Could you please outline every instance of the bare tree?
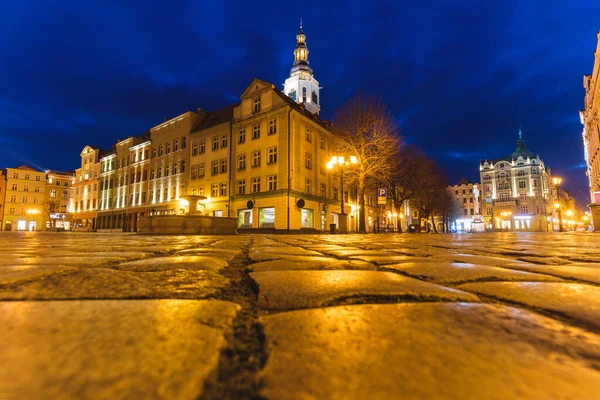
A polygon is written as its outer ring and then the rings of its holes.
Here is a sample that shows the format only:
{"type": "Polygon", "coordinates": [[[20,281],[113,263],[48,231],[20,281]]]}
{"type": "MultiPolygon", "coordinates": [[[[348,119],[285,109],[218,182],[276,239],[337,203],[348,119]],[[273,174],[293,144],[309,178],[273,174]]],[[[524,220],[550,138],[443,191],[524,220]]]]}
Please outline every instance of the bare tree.
{"type": "Polygon", "coordinates": [[[336,133],[334,147],[339,154],[347,157],[356,156],[358,163],[345,171],[350,184],[356,186],[359,200],[359,233],[366,233],[365,208],[365,192],[368,187],[383,179],[387,179],[392,173],[394,164],[401,146],[401,141],[398,128],[393,116],[381,100],[375,97],[358,94],[349,100],[337,110],[334,120],[336,133]]]}

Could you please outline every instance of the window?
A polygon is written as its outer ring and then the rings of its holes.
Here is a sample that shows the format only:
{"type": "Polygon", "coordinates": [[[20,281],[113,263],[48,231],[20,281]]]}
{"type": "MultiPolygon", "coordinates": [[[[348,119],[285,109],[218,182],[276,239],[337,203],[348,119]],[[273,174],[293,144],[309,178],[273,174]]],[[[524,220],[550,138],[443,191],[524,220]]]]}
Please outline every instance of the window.
{"type": "Polygon", "coordinates": [[[333,198],[336,200],[338,200],[338,188],[333,188],[333,198]]]}
{"type": "Polygon", "coordinates": [[[525,172],[523,170],[519,170],[516,175],[519,176],[525,176],[525,172]]]}
{"type": "Polygon", "coordinates": [[[307,101],[307,91],[306,87],[303,87],[302,90],[302,102],[306,103],[307,101]]]}
{"type": "Polygon", "coordinates": [[[219,162],[218,160],[214,160],[212,163],[212,168],[211,175],[215,175],[218,174],[219,170],[219,162]]]}
{"type": "Polygon", "coordinates": [[[253,113],[259,113],[261,110],[261,101],[260,97],[258,97],[254,99],[253,109],[253,113]]]}
{"type": "MultiPolygon", "coordinates": [[[[40,181],[40,176],[38,176],[40,175],[36,176],[36,181],[40,181]]],[[[17,176],[17,174],[15,174],[15,179],[17,176]]]]}
{"type": "Polygon", "coordinates": [[[313,210],[309,209],[302,209],[302,227],[305,228],[313,228],[314,226],[314,219],[313,210]]]}
{"type": "Polygon", "coordinates": [[[526,188],[526,181],[524,180],[519,180],[519,184],[518,182],[519,188],[526,188]]]}
{"type": "Polygon", "coordinates": [[[218,185],[217,183],[213,183],[211,186],[211,196],[214,197],[218,197],[218,185]]]}
{"type": "Polygon", "coordinates": [[[222,159],[220,162],[220,167],[221,165],[220,172],[222,173],[226,173],[227,171],[227,159],[222,159]]]}
{"type": "Polygon", "coordinates": [[[276,119],[272,119],[270,120],[269,121],[269,126],[268,133],[269,135],[274,134],[277,132],[277,123],[276,119]]]}
{"type": "Polygon", "coordinates": [[[203,178],[205,175],[205,165],[206,164],[202,163],[198,165],[198,176],[199,178],[203,178]]]}
{"type": "Polygon", "coordinates": [[[39,186],[35,186],[34,188],[34,192],[39,192],[40,191],[40,187],[39,186]]]}
{"type": "Polygon", "coordinates": [[[305,167],[308,169],[312,169],[312,157],[310,153],[306,153],[305,156],[305,167]]]}
{"type": "Polygon", "coordinates": [[[152,180],[156,178],[155,170],[153,167],[151,170],[151,174],[150,179],[152,180]]]}
{"type": "Polygon", "coordinates": [[[268,189],[269,191],[273,191],[277,190],[277,176],[275,175],[270,175],[272,176],[268,176],[267,181],[268,185],[268,189]]]}
{"type": "Polygon", "coordinates": [[[306,128],[305,135],[305,140],[309,142],[312,142],[312,137],[311,132],[309,128],[306,128]]]}
{"type": "Polygon", "coordinates": [[[159,148],[159,157],[163,155],[163,145],[160,145],[159,148]]]}
{"type": "Polygon", "coordinates": [[[217,150],[219,147],[219,138],[218,136],[214,136],[212,139],[212,150],[217,150]]]}
{"type": "Polygon", "coordinates": [[[182,149],[186,149],[187,143],[187,138],[185,137],[182,138],[181,147],[182,149]]]}
{"type": "Polygon", "coordinates": [[[256,167],[260,166],[261,162],[261,153],[260,151],[256,151],[252,153],[252,167],[256,167]]]}
{"type": "Polygon", "coordinates": [[[67,200],[68,198],[68,191],[64,190],[62,194],[62,198],[63,200],[67,200]]]}
{"type": "Polygon", "coordinates": [[[239,132],[238,137],[238,143],[241,144],[245,143],[246,139],[246,131],[245,129],[241,129],[239,132]]]}
{"type": "Polygon", "coordinates": [[[252,178],[252,192],[255,193],[260,192],[260,178],[258,177],[254,178],[252,178]]]}
{"type": "Polygon", "coordinates": [[[166,165],[164,171],[164,175],[165,177],[169,176],[170,169],[170,165],[166,165]]]}
{"type": "Polygon", "coordinates": [[[180,163],[180,171],[178,172],[183,173],[185,172],[185,160],[182,160],[180,163]]]}
{"type": "Polygon", "coordinates": [[[305,184],[305,190],[307,194],[311,194],[312,182],[310,179],[306,179],[305,184]]]}
{"type": "Polygon", "coordinates": [[[293,88],[288,94],[288,95],[292,100],[296,101],[296,92],[293,88]]]}
{"type": "Polygon", "coordinates": [[[25,174],[25,180],[29,180],[30,178],[30,174],[25,174]]]}
{"type": "Polygon", "coordinates": [[[524,214],[527,214],[528,212],[528,207],[527,205],[524,205],[520,206],[520,212],[524,214]]]}
{"type": "Polygon", "coordinates": [[[220,196],[227,196],[227,183],[221,183],[220,186],[220,196]]]}
{"type": "Polygon", "coordinates": [[[179,149],[179,141],[180,140],[176,139],[174,141],[174,152],[178,151],[179,149]]]}
{"type": "Polygon", "coordinates": [[[143,181],[147,181],[148,179],[148,170],[144,170],[143,173],[143,181]]]}
{"type": "Polygon", "coordinates": [[[166,154],[170,154],[171,150],[171,144],[169,141],[166,145],[166,154]]]}
{"type": "Polygon", "coordinates": [[[520,200],[523,201],[527,201],[527,194],[525,193],[521,193],[520,196],[520,200]]]}
{"type": "Polygon", "coordinates": [[[56,198],[57,193],[55,189],[52,189],[50,193],[50,198],[56,198]]]}
{"type": "Polygon", "coordinates": [[[325,149],[325,139],[321,134],[320,139],[320,147],[321,149],[325,149]]]}
{"type": "Polygon", "coordinates": [[[195,164],[193,167],[192,165],[191,172],[191,179],[197,179],[197,167],[195,164]]]}
{"type": "Polygon", "coordinates": [[[318,104],[318,96],[315,91],[312,91],[312,103],[314,104],[318,104]]]}
{"type": "Polygon", "coordinates": [[[144,160],[147,160],[149,157],[149,150],[147,147],[144,151],[144,160]]]}
{"type": "Polygon", "coordinates": [[[245,210],[239,210],[238,213],[238,227],[241,228],[251,228],[252,226],[252,210],[248,209],[243,209],[245,210]]]}
{"type": "Polygon", "coordinates": [[[16,202],[16,195],[11,195],[10,202],[16,202]]]}
{"type": "Polygon", "coordinates": [[[268,164],[276,163],[277,161],[277,147],[273,147],[268,149],[268,164]]]}
{"type": "Polygon", "coordinates": [[[228,145],[228,135],[222,135],[221,138],[221,148],[226,148],[228,145]]]}
{"type": "Polygon", "coordinates": [[[271,228],[275,226],[275,209],[274,207],[270,207],[268,208],[260,208],[259,211],[259,227],[269,227],[271,228]]]}
{"type": "Polygon", "coordinates": [[[245,170],[246,166],[246,155],[244,154],[240,155],[238,155],[237,162],[237,169],[240,170],[245,170]]]}
{"type": "Polygon", "coordinates": [[[204,139],[200,142],[199,149],[199,154],[201,154],[205,153],[206,144],[204,139]]]}
{"type": "Polygon", "coordinates": [[[13,173],[13,178],[18,179],[18,173],[13,173]]]}
{"type": "Polygon", "coordinates": [[[196,142],[193,143],[192,152],[192,156],[194,156],[198,155],[198,143],[196,142]]]}
{"type": "Polygon", "coordinates": [[[326,197],[326,184],[321,184],[321,188],[320,193],[321,197],[326,197]]]}
{"type": "MultiPolygon", "coordinates": [[[[27,203],[28,202],[28,198],[27,196],[23,196],[22,201],[23,203],[27,203]]],[[[56,197],[55,195],[54,197],[56,197]]]]}
{"type": "Polygon", "coordinates": [[[484,181],[492,180],[491,179],[491,175],[484,175],[484,178],[483,176],[484,181]]]}
{"type": "Polygon", "coordinates": [[[60,180],[57,180],[56,182],[56,186],[60,186],[60,180]]]}
{"type": "Polygon", "coordinates": [[[205,195],[205,190],[204,186],[199,186],[198,189],[198,195],[203,196],[205,195]]]}
{"type": "Polygon", "coordinates": [[[254,125],[253,128],[252,138],[253,140],[261,138],[260,137],[260,124],[256,124],[258,125],[254,125]]]}
{"type": "Polygon", "coordinates": [[[15,213],[15,208],[10,208],[9,210],[9,214],[12,215],[16,214],[15,213]]]}
{"type": "MultiPolygon", "coordinates": [[[[157,156],[157,150],[156,146],[152,148],[152,158],[156,158],[157,156]]],[[[104,163],[103,165],[105,165],[104,163]]]]}
{"type": "Polygon", "coordinates": [[[467,199],[465,198],[463,198],[463,203],[466,204],[467,203],[467,199]]]}
{"type": "Polygon", "coordinates": [[[12,186],[12,190],[17,190],[17,186],[18,188],[17,184],[13,183],[12,186]]]}
{"type": "Polygon", "coordinates": [[[246,181],[244,180],[239,180],[238,183],[238,189],[237,193],[240,194],[245,194],[246,190],[245,189],[246,185],[246,181]]]}

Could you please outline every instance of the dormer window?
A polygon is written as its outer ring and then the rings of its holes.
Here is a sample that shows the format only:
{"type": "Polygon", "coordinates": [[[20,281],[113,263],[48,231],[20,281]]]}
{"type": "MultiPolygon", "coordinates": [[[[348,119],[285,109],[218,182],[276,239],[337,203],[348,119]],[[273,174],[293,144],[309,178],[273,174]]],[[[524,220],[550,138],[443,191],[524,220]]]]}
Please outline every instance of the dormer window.
{"type": "Polygon", "coordinates": [[[258,97],[254,99],[253,112],[254,113],[259,113],[261,110],[261,101],[260,97],[258,97]]]}
{"type": "Polygon", "coordinates": [[[292,89],[288,94],[289,98],[293,100],[294,101],[296,101],[296,91],[292,89]]]}

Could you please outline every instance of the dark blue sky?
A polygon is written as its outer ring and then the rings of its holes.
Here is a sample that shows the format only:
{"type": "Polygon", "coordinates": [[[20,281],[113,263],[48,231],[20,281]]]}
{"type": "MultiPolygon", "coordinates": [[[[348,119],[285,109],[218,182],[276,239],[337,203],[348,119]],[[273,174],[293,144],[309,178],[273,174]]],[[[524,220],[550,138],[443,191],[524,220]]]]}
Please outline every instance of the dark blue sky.
{"type": "Polygon", "coordinates": [[[587,195],[579,117],[583,102],[582,75],[591,72],[597,32],[600,28],[600,0],[491,1],[300,1],[296,2],[146,1],[20,1],[0,2],[0,168],[26,163],[46,169],[75,169],[79,164],[79,153],[87,143],[108,149],[117,139],[140,134],[164,120],[199,107],[212,111],[234,102],[255,76],[281,87],[291,68],[299,17],[303,18],[311,66],[322,87],[322,118],[331,118],[336,107],[357,91],[379,95],[394,112],[407,140],[418,145],[443,165],[453,182],[463,177],[478,181],[479,159],[504,157],[513,151],[520,125],[529,148],[540,155],[583,205],[587,195]]]}

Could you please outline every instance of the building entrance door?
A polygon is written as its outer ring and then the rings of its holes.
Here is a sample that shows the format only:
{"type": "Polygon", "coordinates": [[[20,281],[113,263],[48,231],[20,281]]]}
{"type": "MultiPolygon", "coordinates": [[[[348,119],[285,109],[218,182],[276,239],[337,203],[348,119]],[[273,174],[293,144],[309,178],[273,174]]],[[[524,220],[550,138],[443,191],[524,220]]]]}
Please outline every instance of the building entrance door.
{"type": "Polygon", "coordinates": [[[29,229],[27,230],[32,231],[36,231],[36,222],[34,221],[30,221],[29,224],[29,229]]]}

